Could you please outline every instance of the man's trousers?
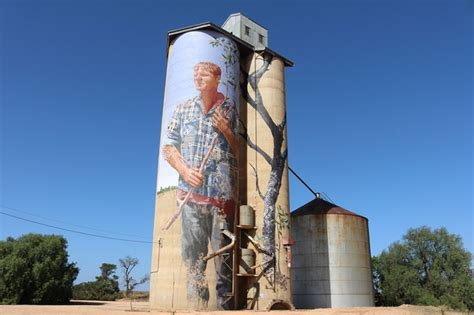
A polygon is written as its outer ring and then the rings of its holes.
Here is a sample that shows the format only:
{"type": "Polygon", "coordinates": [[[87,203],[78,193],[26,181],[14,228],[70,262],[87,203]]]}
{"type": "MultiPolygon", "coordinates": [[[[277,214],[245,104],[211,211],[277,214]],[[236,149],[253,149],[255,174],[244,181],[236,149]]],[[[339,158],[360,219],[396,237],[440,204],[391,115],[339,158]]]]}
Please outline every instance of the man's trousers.
{"type": "MultiPolygon", "coordinates": [[[[222,210],[215,206],[208,204],[203,205],[191,202],[187,202],[183,207],[182,216],[182,256],[187,268],[187,293],[188,301],[192,303],[199,309],[206,309],[209,299],[209,290],[205,274],[207,263],[202,259],[208,255],[208,244],[210,242],[213,253],[230,243],[230,239],[223,235],[221,230],[226,229],[233,233],[233,215],[231,218],[227,217],[222,210]]],[[[232,251],[227,251],[230,255],[227,267],[223,262],[223,257],[217,256],[213,258],[216,272],[216,297],[218,309],[230,309],[230,301],[226,302],[227,298],[226,293],[231,293],[232,289],[232,270],[228,267],[232,267],[232,251]]]]}

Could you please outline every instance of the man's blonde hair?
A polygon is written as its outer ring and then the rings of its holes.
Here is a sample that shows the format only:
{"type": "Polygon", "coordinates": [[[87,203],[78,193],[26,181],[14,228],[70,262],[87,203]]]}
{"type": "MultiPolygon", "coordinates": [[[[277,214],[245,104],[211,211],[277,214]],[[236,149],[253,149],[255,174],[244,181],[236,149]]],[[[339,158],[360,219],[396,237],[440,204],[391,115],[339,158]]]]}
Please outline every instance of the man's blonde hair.
{"type": "Polygon", "coordinates": [[[221,68],[217,65],[213,63],[209,62],[198,62],[194,67],[194,72],[196,72],[201,68],[209,72],[215,76],[216,77],[220,77],[221,75],[221,68]]]}

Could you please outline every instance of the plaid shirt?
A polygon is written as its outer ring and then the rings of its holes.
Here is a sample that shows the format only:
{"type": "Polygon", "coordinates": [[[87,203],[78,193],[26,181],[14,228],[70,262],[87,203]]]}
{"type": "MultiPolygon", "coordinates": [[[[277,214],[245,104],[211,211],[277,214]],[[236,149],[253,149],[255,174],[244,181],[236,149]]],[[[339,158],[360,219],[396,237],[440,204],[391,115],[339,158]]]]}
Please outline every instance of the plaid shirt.
{"type": "MultiPolygon", "coordinates": [[[[199,168],[204,157],[208,151],[213,138],[218,134],[217,142],[203,170],[203,185],[198,188],[193,188],[179,176],[178,188],[183,191],[187,192],[193,189],[193,194],[225,201],[230,200],[235,200],[236,193],[235,191],[237,176],[237,163],[235,155],[232,153],[231,148],[224,135],[214,128],[212,122],[212,117],[217,107],[210,109],[208,113],[204,115],[202,102],[200,96],[198,96],[178,105],[174,113],[168,126],[168,138],[165,145],[174,145],[180,152],[185,162],[188,167],[199,168]]],[[[235,106],[231,100],[227,98],[221,106],[223,111],[229,121],[230,127],[236,138],[238,134],[237,115],[235,106]]]]}

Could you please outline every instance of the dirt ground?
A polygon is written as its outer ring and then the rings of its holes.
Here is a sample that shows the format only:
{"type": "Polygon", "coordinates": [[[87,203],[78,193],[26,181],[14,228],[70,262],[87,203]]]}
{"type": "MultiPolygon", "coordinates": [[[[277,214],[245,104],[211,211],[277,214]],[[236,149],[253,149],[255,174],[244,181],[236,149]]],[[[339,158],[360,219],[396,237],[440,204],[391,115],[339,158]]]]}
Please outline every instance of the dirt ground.
{"type": "MultiPolygon", "coordinates": [[[[128,315],[142,314],[153,315],[189,315],[193,314],[200,315],[208,314],[217,315],[249,315],[257,313],[268,313],[266,312],[245,311],[217,312],[190,312],[180,311],[170,312],[150,311],[148,302],[140,302],[118,301],[113,302],[97,301],[74,301],[69,305],[0,305],[0,314],[5,315],[57,315],[61,314],[70,315],[113,315],[117,314],[128,315]]],[[[272,311],[271,313],[282,315],[310,315],[314,314],[319,315],[405,315],[474,315],[473,312],[467,313],[447,311],[434,307],[425,307],[406,305],[398,307],[370,308],[318,309],[312,310],[280,311],[272,311]]]]}

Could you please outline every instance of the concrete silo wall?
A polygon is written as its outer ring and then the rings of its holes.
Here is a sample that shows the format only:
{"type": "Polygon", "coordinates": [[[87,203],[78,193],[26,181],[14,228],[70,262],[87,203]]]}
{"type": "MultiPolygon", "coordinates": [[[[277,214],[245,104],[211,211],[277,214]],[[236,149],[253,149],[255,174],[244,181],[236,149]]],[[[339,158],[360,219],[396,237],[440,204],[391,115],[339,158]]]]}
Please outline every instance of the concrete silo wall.
{"type": "Polygon", "coordinates": [[[152,309],[169,310],[211,310],[241,308],[260,310],[292,308],[291,304],[289,210],[285,89],[284,68],[292,63],[267,50],[257,52],[250,46],[231,36],[234,40],[220,32],[191,30],[175,33],[169,52],[161,137],[155,213],[155,224],[151,280],[150,305],[152,309]],[[200,118],[203,113],[193,108],[201,106],[207,92],[202,90],[208,85],[215,86],[222,97],[222,113],[216,108],[207,121],[200,118]],[[250,205],[255,211],[255,226],[239,226],[238,206],[250,205]],[[210,258],[211,254],[224,246],[227,253],[210,258]],[[198,84],[198,75],[206,77],[203,84],[198,84]],[[238,261],[246,261],[245,269],[237,266],[238,261]],[[252,266],[248,265],[254,256],[256,261],[252,266]],[[203,69],[212,75],[200,74],[203,69]]]}
{"type": "Polygon", "coordinates": [[[235,42],[219,33],[208,31],[191,31],[178,36],[169,48],[167,72],[163,112],[155,211],[155,222],[150,295],[150,305],[152,309],[171,310],[212,310],[233,308],[232,255],[228,255],[227,266],[221,256],[210,258],[210,254],[228,245],[232,240],[221,231],[234,232],[234,218],[238,201],[238,123],[239,95],[238,91],[239,75],[239,53],[235,42]]]}
{"type": "Polygon", "coordinates": [[[247,279],[242,286],[245,295],[242,299],[246,308],[262,310],[269,309],[278,301],[283,303],[277,307],[288,308],[291,303],[291,289],[289,261],[289,250],[287,245],[289,241],[289,199],[287,155],[286,117],[284,60],[266,53],[254,53],[242,64],[248,73],[245,79],[246,84],[242,88],[242,94],[246,105],[241,112],[245,113],[243,131],[247,145],[245,151],[246,165],[241,168],[246,170],[246,180],[242,187],[241,198],[255,210],[256,222],[256,230],[251,232],[254,239],[258,241],[262,249],[261,251],[246,242],[246,237],[242,236],[242,244],[256,250],[256,277],[247,279]]]}
{"type": "Polygon", "coordinates": [[[296,242],[293,248],[293,267],[292,274],[293,300],[296,308],[316,308],[370,306],[374,305],[373,295],[368,228],[368,223],[366,219],[357,215],[339,214],[315,214],[309,215],[292,216],[292,236],[296,242]]]}

